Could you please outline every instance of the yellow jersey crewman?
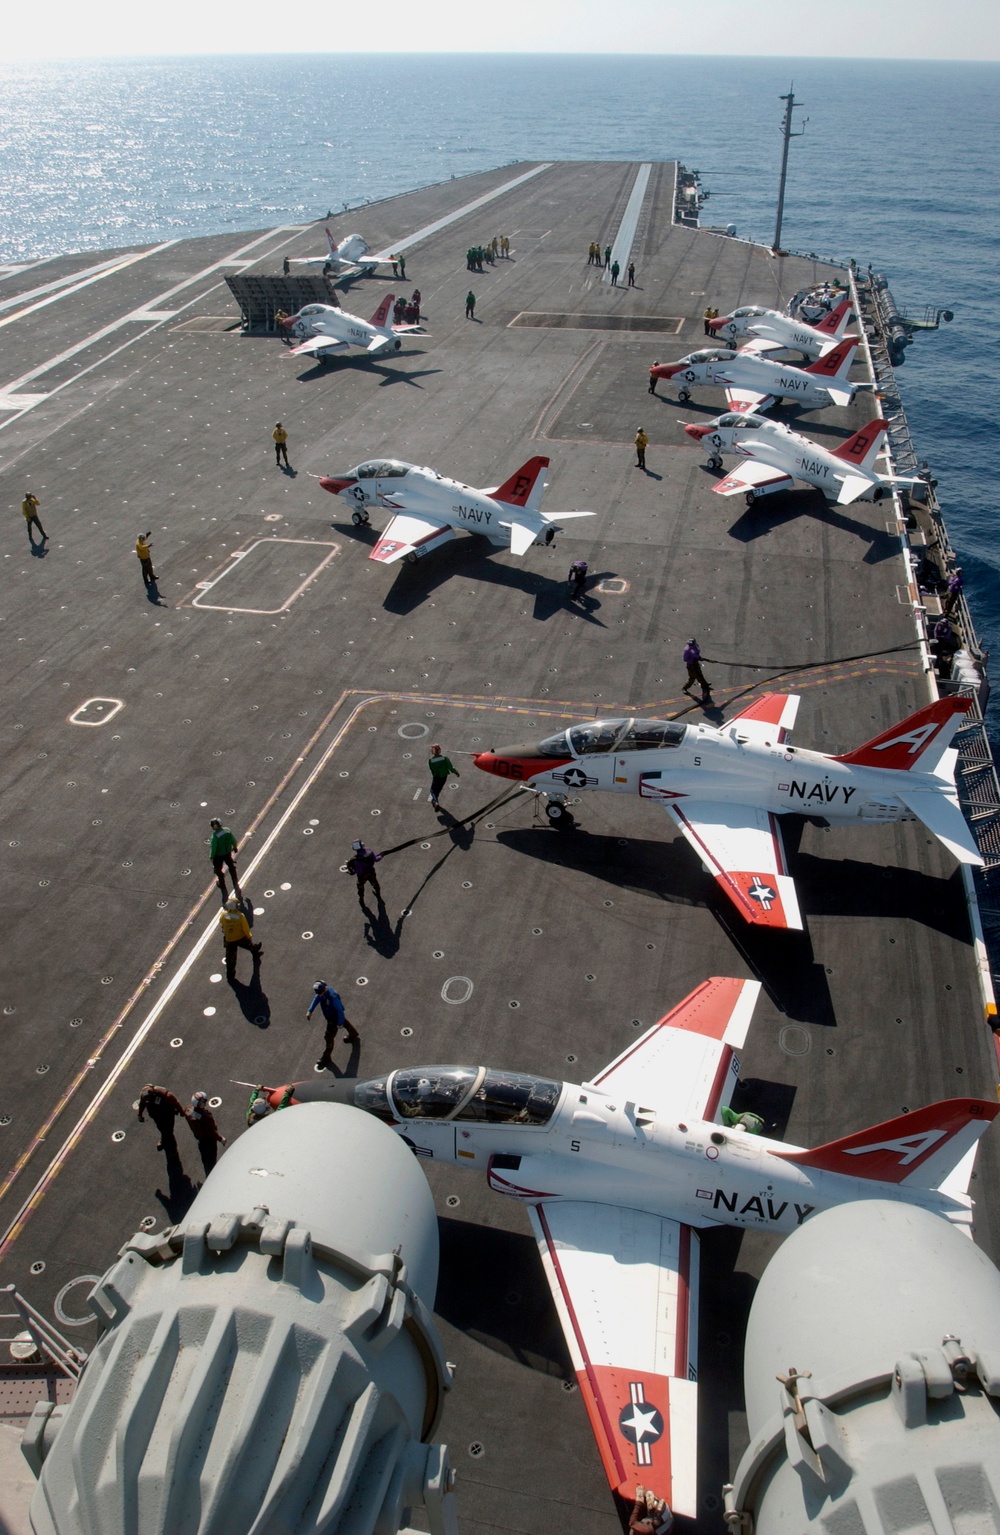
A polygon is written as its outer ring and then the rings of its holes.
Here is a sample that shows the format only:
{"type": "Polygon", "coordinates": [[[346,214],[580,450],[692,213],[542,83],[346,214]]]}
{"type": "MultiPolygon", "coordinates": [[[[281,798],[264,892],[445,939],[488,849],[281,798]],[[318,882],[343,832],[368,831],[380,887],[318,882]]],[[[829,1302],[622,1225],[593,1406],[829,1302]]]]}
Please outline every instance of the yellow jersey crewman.
{"type": "Polygon", "coordinates": [[[289,467],[289,463],[287,451],[287,432],[279,421],[271,435],[275,446],[276,460],[276,466],[281,467],[283,455],[285,467],[289,467]]]}

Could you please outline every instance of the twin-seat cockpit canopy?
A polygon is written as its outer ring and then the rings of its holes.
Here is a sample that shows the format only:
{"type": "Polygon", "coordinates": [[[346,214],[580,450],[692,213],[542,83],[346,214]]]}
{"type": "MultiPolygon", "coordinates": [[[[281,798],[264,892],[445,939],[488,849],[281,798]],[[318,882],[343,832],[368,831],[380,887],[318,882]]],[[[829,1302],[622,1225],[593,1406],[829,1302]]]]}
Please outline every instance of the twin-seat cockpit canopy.
{"type": "Polygon", "coordinates": [[[756,318],[764,315],[769,312],[764,308],[760,306],[745,306],[735,309],[732,313],[732,318],[756,318]]]}
{"type": "Polygon", "coordinates": [[[544,1125],[551,1119],[562,1091],[561,1082],[521,1073],[458,1065],[441,1065],[399,1069],[383,1077],[358,1084],[354,1094],[355,1105],[392,1122],[411,1119],[451,1120],[497,1124],[544,1125]]]}
{"type": "Polygon", "coordinates": [[[768,422],[765,418],[753,413],[727,413],[719,417],[716,424],[721,428],[737,428],[747,430],[754,430],[766,425],[773,426],[774,422],[768,422]]]}
{"type": "Polygon", "coordinates": [[[677,722],[628,718],[595,721],[574,727],[540,743],[540,750],[544,755],[561,756],[632,751],[676,747],[682,744],[688,727],[677,722]]]}
{"type": "Polygon", "coordinates": [[[318,304],[311,304],[305,306],[298,311],[298,318],[305,318],[323,314],[330,306],[318,304]]]}
{"type": "Polygon", "coordinates": [[[701,364],[713,362],[732,362],[733,352],[726,348],[716,348],[712,349],[704,349],[690,354],[681,361],[688,364],[701,364]]]}
{"type": "Polygon", "coordinates": [[[406,475],[413,466],[400,461],[386,460],[371,460],[359,465],[354,472],[359,479],[401,477],[406,475]]]}

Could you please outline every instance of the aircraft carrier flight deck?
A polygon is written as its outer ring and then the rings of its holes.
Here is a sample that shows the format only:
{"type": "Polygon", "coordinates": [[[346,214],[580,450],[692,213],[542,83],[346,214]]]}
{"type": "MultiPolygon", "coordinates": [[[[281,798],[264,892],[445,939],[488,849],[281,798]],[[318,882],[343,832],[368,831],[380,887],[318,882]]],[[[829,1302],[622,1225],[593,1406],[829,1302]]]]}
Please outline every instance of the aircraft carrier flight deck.
{"type": "MultiPolygon", "coordinates": [[[[178,1126],[183,1169],[168,1176],[152,1123],[138,1124],[134,1105],[145,1082],[216,1096],[223,1134],[246,1135],[247,1083],[283,1084],[313,1075],[322,1029],[304,1016],[318,977],[339,989],[362,1045],[334,1048],[335,1070],[359,1077],[426,1062],[486,1063],[583,1083],[708,976],[757,977],[764,985],[744,1051],[739,1103],[762,1114],[772,1135],[809,1147],[946,1097],[996,1097],[996,1061],[962,871],[921,823],[826,828],[804,819],[785,834],[806,931],[749,929],[657,805],[621,795],[581,795],[570,831],[551,827],[534,798],[476,770],[473,753],[543,737],[583,720],[633,714],[718,724],[767,689],[801,694],[794,745],[842,753],[880,733],[931,699],[889,502],[834,506],[805,488],[751,506],[713,494],[714,475],[681,427],[725,408],[717,389],[681,405],[669,380],[648,394],[648,368],[700,347],[706,306],[774,305],[846,271],[675,223],[673,162],[511,165],[300,226],[53,259],[0,281],[0,470],[4,486],[2,808],[6,927],[0,1137],[0,1274],[84,1349],[94,1344],[86,1291],[133,1232],[181,1222],[202,1176],[194,1138],[178,1126]],[[593,511],[520,559],[465,534],[413,564],[368,560],[388,513],[361,527],[317,479],[376,456],[406,460],[476,486],[495,486],[536,453],[551,459],[544,511],[593,511]],[[326,222],[341,236],[357,227],[375,251],[406,249],[405,285],[383,271],[338,291],[340,305],[367,320],[385,294],[420,290],[425,331],[394,355],[316,363],[269,334],[244,333],[226,276],[282,273],[282,259],[323,254],[326,222]],[[263,954],[258,988],[241,953],[236,988],[226,985],[208,843],[212,815],[232,828],[263,954]],[[344,866],[355,838],[395,852],[378,866],[387,915],[368,920],[344,866]],[[635,287],[612,286],[586,252],[620,239],[636,266],[635,287]],[[697,635],[715,704],[685,697],[682,647],[697,635]],[[427,754],[437,740],[459,769],[436,812],[428,799],[427,754]],[[510,237],[511,257],[470,273],[464,253],[496,234],[510,237]],[[32,552],[18,507],[26,488],[37,494],[48,543],[32,552]],[[587,601],[568,602],[566,572],[577,558],[590,563],[587,601]],[[146,592],[133,545],[149,529],[158,584],[146,592]],[[287,428],[291,471],[275,467],[275,422],[287,428]],[[634,466],[637,428],[649,434],[646,473],[634,466]]],[[[459,1470],[458,1507],[464,1535],[495,1530],[608,1535],[619,1526],[524,1210],[472,1173],[427,1164],[443,1239],[437,1318],[457,1374],[440,1431],[459,1470]]],[[[744,1317],[775,1238],[723,1229],[702,1237],[699,1529],[721,1531],[721,1489],[746,1445],[742,1375],[744,1317]]],[[[973,1183],[976,1241],[1000,1262],[1000,1137],[984,1137],[973,1183]]],[[[874,414],[865,391],[847,409],[775,414],[834,447],[874,414]]]]}

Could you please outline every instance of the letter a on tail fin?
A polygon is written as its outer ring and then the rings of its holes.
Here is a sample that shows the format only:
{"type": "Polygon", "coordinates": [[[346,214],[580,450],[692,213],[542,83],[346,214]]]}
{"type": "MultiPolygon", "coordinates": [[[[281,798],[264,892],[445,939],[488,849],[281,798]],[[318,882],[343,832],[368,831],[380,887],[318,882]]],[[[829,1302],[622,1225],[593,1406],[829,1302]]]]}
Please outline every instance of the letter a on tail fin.
{"type": "Polygon", "coordinates": [[[529,460],[517,470],[492,493],[494,499],[515,508],[521,508],[531,511],[537,510],[546,484],[545,472],[551,461],[546,457],[535,456],[529,460]]]}
{"type": "Polygon", "coordinates": [[[387,323],[388,317],[395,300],[395,296],[391,293],[385,295],[371,319],[370,323],[376,327],[383,328],[387,323]]]}
{"type": "Polygon", "coordinates": [[[918,768],[921,773],[933,773],[959,726],[962,718],[973,707],[971,698],[951,697],[938,700],[850,752],[832,759],[845,764],[906,771],[918,768]]]}
{"type": "Polygon", "coordinates": [[[963,1161],[1000,1111],[1000,1104],[972,1099],[953,1099],[932,1105],[808,1151],[791,1150],[771,1153],[800,1165],[850,1177],[937,1191],[963,1161]]]}

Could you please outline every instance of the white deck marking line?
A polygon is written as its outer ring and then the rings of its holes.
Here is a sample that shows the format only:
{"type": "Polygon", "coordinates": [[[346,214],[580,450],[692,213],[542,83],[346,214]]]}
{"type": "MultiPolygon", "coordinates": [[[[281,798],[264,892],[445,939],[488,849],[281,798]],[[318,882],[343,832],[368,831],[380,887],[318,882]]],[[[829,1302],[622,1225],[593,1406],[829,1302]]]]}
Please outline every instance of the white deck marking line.
{"type": "Polygon", "coordinates": [[[60,289],[67,288],[89,277],[108,273],[122,263],[123,258],[119,255],[112,258],[58,278],[6,300],[0,303],[0,312],[5,312],[60,289]]]}
{"type": "MultiPolygon", "coordinates": [[[[629,259],[651,171],[651,163],[643,163],[639,167],[625,210],[612,246],[611,263],[618,262],[621,276],[625,272],[629,259]]],[[[606,267],[603,274],[603,281],[610,284],[611,280],[610,267],[606,267]]]]}
{"type": "Polygon", "coordinates": [[[0,320],[0,328],[16,322],[48,306],[61,301],[98,282],[178,243],[178,240],[171,240],[120,261],[108,269],[55,293],[13,313],[0,320]]]}
{"type": "Polygon", "coordinates": [[[504,193],[521,185],[550,167],[553,162],[545,162],[509,181],[412,234],[395,242],[384,250],[376,253],[372,259],[382,261],[391,260],[392,255],[408,250],[418,242],[449,226],[464,216],[488,204],[504,193]]]}
{"type": "Polygon", "coordinates": [[[300,596],[325,568],[342,548],[338,542],[316,540],[276,538],[266,537],[254,540],[247,548],[233,551],[229,564],[192,599],[191,606],[204,610],[254,614],[264,616],[283,612],[300,596]],[[314,550],[325,548],[329,551],[277,609],[261,609],[246,607],[221,601],[213,603],[202,601],[228,576],[243,565],[255,549],[262,546],[266,548],[278,543],[287,544],[303,544],[314,550]]]}
{"type": "MultiPolygon", "coordinates": [[[[139,307],[86,338],[17,379],[6,385],[0,386],[0,394],[7,395],[20,393],[24,385],[33,381],[48,371],[66,361],[128,323],[147,323],[141,318],[150,309],[163,310],[166,306],[164,302],[194,284],[214,274],[231,263],[232,257],[227,257],[216,262],[155,297],[139,307]]],[[[283,232],[283,228],[266,232],[235,253],[236,257],[269,239],[283,232]]],[[[60,390],[84,375],[80,373],[56,388],[60,390]]],[[[189,303],[170,312],[171,319],[183,308],[190,307],[189,303]]],[[[294,236],[290,235],[286,240],[280,242],[276,249],[280,249],[282,245],[289,243],[294,236]]],[[[153,323],[152,330],[167,321],[163,320],[153,323]]]]}

